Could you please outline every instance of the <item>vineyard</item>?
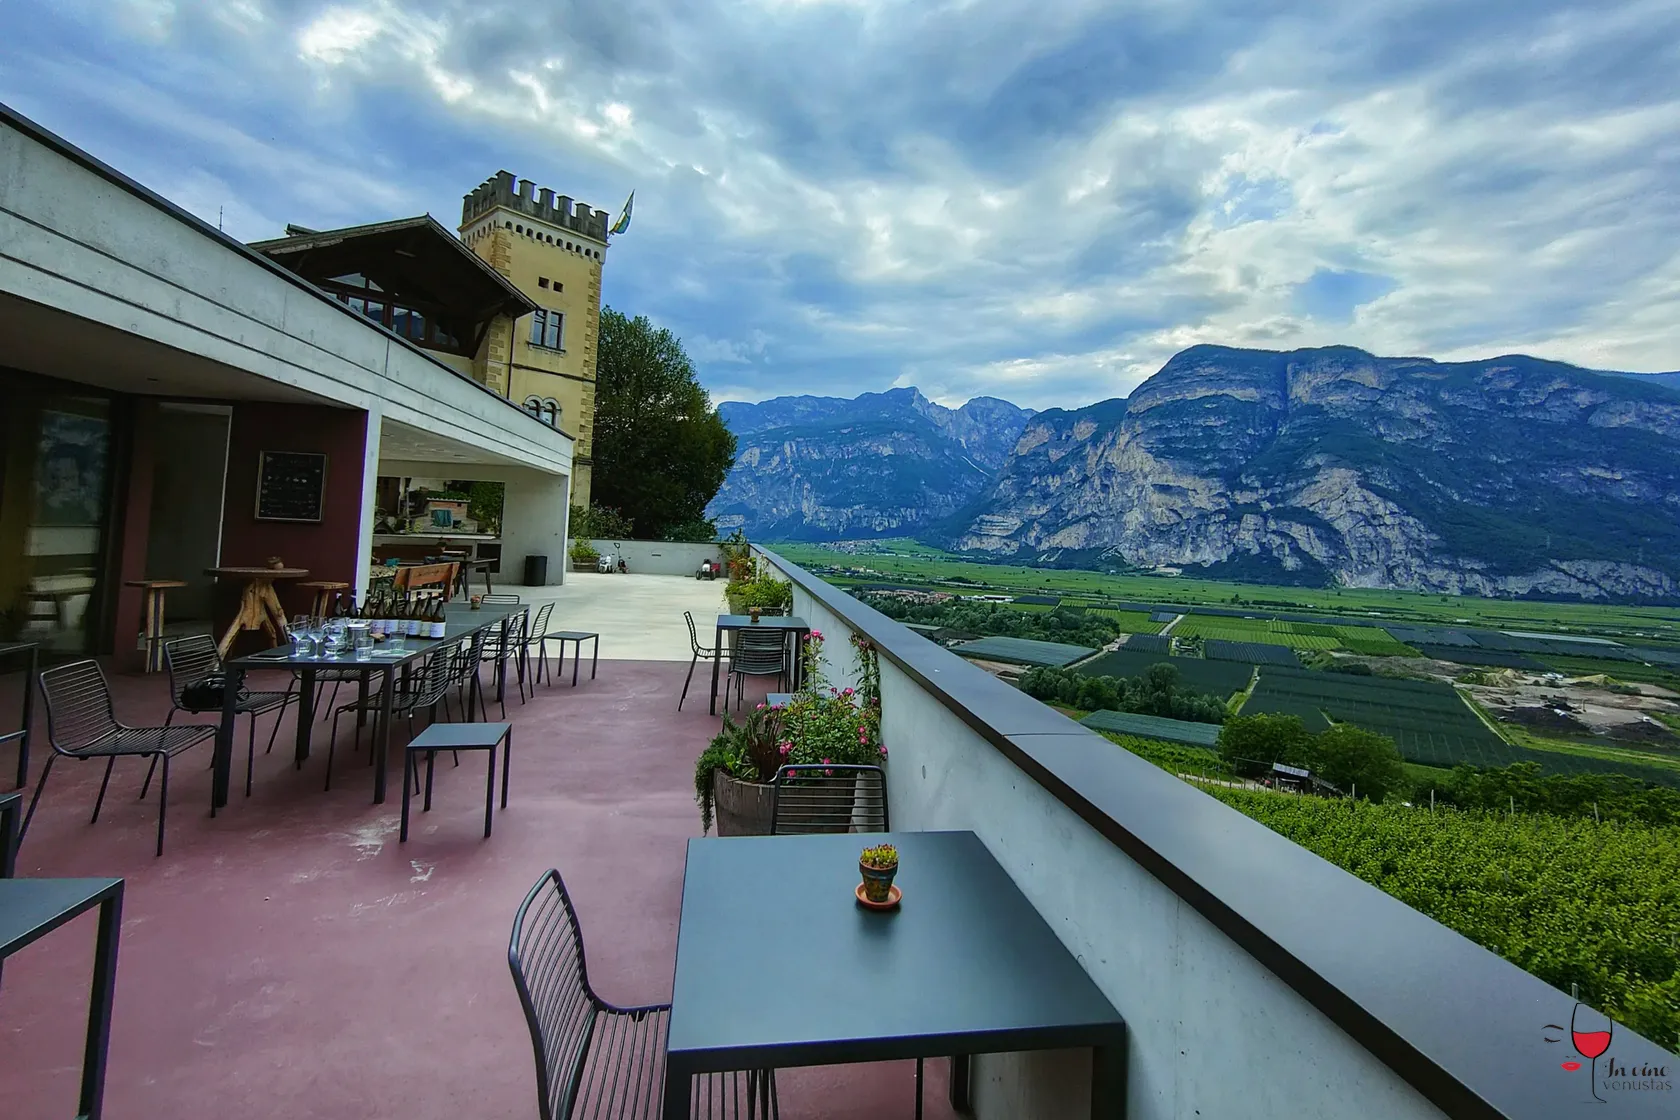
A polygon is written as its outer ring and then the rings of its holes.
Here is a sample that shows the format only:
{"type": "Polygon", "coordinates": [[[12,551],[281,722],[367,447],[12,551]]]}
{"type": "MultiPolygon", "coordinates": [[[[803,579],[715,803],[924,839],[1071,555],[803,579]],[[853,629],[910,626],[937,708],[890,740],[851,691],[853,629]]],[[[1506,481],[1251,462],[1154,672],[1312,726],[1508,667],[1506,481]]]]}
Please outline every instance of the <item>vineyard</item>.
{"type": "MultiPolygon", "coordinates": [[[[1578,983],[1581,1000],[1665,1046],[1680,1034],[1680,830],[1534,815],[1427,810],[1397,804],[1349,806],[1347,802],[1211,786],[1206,792],[1567,993],[1578,983]]],[[[1137,752],[1171,768],[1190,749],[1157,747],[1137,752]]]]}
{"type": "Polygon", "coordinates": [[[1148,612],[1122,609],[1102,608],[1086,606],[1087,612],[1107,618],[1115,622],[1121,631],[1126,633],[1152,635],[1160,632],[1164,624],[1152,620],[1148,612]]]}
{"type": "Polygon", "coordinates": [[[1207,639],[1203,647],[1204,656],[1209,659],[1257,664],[1299,667],[1300,661],[1289,647],[1257,642],[1240,642],[1215,639],[1207,639]]]}
{"type": "Polygon", "coordinates": [[[1131,652],[1124,649],[1106,653],[1078,665],[1075,671],[1084,676],[1138,677],[1143,675],[1150,666],[1161,663],[1169,664],[1178,670],[1181,683],[1187,688],[1223,698],[1247,689],[1253,674],[1253,666],[1242,663],[1169,656],[1157,653],[1131,652]]]}
{"type": "Polygon", "coordinates": [[[1532,750],[1506,742],[1491,730],[1451,686],[1435,682],[1356,676],[1266,666],[1243,710],[1243,714],[1272,713],[1299,716],[1310,732],[1324,731],[1330,720],[1349,723],[1391,737],[1407,762],[1449,768],[1463,763],[1481,767],[1500,767],[1523,761],[1537,762],[1548,773],[1620,773],[1670,785],[1680,784],[1680,770],[1641,766],[1619,758],[1552,750],[1532,750]]]}
{"type": "Polygon", "coordinates": [[[1336,649],[1341,643],[1335,635],[1303,634],[1291,632],[1299,624],[1263,619],[1236,618],[1193,614],[1185,617],[1173,631],[1174,636],[1240,642],[1254,642],[1300,649],[1336,649]]]}

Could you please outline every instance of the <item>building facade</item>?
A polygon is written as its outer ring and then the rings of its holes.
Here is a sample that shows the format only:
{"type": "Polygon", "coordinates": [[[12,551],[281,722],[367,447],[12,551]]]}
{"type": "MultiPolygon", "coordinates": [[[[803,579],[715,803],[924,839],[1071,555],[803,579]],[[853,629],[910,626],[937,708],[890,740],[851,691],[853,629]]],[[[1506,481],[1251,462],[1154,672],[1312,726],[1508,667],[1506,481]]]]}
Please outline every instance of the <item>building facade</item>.
{"type": "Polygon", "coordinates": [[[590,499],[602,271],[608,244],[608,214],[502,171],[465,196],[459,232],[462,242],[538,306],[527,318],[494,327],[473,373],[488,386],[575,438],[572,502],[586,506],[590,499]]]}

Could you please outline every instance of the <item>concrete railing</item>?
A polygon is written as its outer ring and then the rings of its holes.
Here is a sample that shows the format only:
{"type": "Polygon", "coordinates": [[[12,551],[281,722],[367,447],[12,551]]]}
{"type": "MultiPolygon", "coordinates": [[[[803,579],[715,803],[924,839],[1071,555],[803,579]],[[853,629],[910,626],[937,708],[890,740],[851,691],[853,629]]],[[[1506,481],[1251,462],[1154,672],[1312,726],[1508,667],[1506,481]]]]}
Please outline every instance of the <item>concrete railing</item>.
{"type": "MultiPolygon", "coordinates": [[[[1128,1120],[1359,1118],[1597,1116],[1585,1073],[1560,1070],[1560,1048],[1543,1042],[1543,1025],[1569,1022],[1571,998],[1170,774],[1118,747],[778,556],[757,550],[794,588],[794,612],[822,632],[831,679],[853,679],[851,636],[864,635],[879,650],[889,793],[895,829],[969,829],[977,834],[1118,1009],[1129,1025],[1127,1109],[1128,1120]]],[[[1090,1056],[1069,1054],[985,1056],[974,1061],[974,1109],[980,1120],[1087,1115],[1090,1056]]],[[[1674,1065],[1673,1055],[1618,1027],[1615,1046],[1621,1064],[1674,1065]]],[[[1616,1115],[1670,1115],[1680,1101],[1672,1092],[1623,1093],[1616,1115]]]]}

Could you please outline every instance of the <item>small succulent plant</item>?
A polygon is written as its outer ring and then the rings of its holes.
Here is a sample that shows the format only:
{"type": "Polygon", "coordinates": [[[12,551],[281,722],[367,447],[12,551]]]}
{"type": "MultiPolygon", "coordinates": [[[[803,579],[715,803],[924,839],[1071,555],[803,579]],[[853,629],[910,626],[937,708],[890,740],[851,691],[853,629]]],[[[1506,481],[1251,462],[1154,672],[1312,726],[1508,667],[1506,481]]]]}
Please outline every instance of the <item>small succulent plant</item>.
{"type": "Polygon", "coordinates": [[[860,857],[860,863],[867,867],[880,870],[895,868],[898,864],[898,853],[896,847],[890,844],[882,844],[864,849],[860,857]]]}

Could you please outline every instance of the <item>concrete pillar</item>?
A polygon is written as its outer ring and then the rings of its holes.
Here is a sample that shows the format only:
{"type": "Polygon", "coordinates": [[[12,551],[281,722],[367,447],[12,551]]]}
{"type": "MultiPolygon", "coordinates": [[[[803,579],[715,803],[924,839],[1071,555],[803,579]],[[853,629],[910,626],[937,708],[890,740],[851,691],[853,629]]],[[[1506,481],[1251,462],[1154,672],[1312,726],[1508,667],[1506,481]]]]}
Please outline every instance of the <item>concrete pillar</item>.
{"type": "Polygon", "coordinates": [[[566,554],[569,509],[570,481],[567,475],[552,475],[529,471],[510,479],[506,484],[502,521],[501,579],[510,582],[522,581],[526,556],[543,555],[548,557],[547,581],[550,585],[563,583],[569,561],[566,554]]]}
{"type": "Polygon", "coordinates": [[[377,500],[377,485],[382,429],[382,410],[378,401],[370,402],[366,417],[366,434],[361,465],[361,498],[355,556],[355,573],[349,581],[357,591],[358,599],[365,600],[368,590],[368,573],[372,560],[372,536],[374,531],[377,500]]]}

